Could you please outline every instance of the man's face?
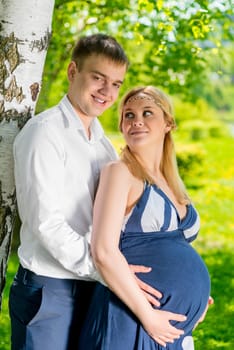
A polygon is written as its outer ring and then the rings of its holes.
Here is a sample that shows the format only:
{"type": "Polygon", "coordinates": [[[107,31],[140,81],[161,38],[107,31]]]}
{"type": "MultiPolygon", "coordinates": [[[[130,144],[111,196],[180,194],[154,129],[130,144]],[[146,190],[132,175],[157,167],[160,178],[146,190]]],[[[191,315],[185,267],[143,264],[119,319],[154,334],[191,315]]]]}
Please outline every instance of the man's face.
{"type": "Polygon", "coordinates": [[[80,72],[77,68],[75,62],[71,62],[68,68],[68,77],[70,82],[68,96],[79,117],[83,120],[88,117],[92,118],[100,115],[116,101],[119,93],[119,89],[123,82],[126,71],[126,65],[119,65],[102,55],[92,55],[84,61],[80,72]]]}

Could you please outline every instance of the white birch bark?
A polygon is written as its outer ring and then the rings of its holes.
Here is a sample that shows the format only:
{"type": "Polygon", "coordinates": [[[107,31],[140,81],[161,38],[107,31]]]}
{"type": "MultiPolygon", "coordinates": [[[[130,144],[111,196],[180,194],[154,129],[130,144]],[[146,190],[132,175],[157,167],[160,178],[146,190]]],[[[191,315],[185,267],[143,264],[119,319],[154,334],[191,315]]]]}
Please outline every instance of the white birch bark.
{"type": "Polygon", "coordinates": [[[35,106],[40,88],[45,59],[51,33],[51,26],[54,4],[54,0],[0,0],[0,307],[2,292],[4,287],[6,270],[11,241],[13,223],[15,215],[15,203],[13,169],[12,144],[16,134],[19,130],[30,117],[34,115],[35,106]]]}

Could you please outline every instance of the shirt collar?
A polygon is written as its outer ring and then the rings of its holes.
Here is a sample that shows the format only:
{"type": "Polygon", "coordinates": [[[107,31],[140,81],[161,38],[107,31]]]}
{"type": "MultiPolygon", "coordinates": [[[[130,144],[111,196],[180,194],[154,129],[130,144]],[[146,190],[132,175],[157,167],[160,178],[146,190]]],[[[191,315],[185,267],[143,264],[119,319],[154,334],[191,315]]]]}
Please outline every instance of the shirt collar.
{"type": "MultiPolygon", "coordinates": [[[[84,128],[83,124],[81,120],[75,111],[66,94],[62,99],[59,104],[59,106],[64,114],[68,121],[70,126],[76,128],[74,129],[80,130],[84,133],[86,134],[84,128]]],[[[104,131],[98,119],[94,118],[92,122],[90,127],[91,131],[91,137],[90,141],[94,141],[98,140],[102,138],[104,134],[104,131]]]]}

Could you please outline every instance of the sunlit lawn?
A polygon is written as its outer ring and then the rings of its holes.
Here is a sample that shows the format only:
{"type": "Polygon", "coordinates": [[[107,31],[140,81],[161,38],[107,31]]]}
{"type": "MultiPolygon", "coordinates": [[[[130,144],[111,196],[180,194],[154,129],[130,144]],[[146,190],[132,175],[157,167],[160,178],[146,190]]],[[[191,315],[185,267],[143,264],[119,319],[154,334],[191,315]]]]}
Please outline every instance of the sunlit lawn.
{"type": "MultiPolygon", "coordinates": [[[[204,258],[210,272],[212,283],[212,295],[215,300],[215,304],[211,306],[205,321],[195,330],[194,335],[196,350],[213,350],[215,349],[234,350],[234,280],[233,276],[234,266],[234,240],[233,236],[234,230],[234,222],[233,218],[234,208],[234,163],[233,159],[234,139],[213,139],[200,142],[200,145],[205,149],[207,154],[202,171],[202,186],[195,189],[189,189],[189,192],[194,202],[200,213],[202,226],[199,236],[194,245],[204,258]]],[[[3,299],[2,312],[0,316],[0,350],[10,350],[10,332],[8,312],[8,290],[16,268],[16,257],[12,256],[9,261],[7,280],[7,285],[5,290],[3,299]]],[[[110,136],[118,151],[120,147],[120,142],[118,137],[110,136]]]]}

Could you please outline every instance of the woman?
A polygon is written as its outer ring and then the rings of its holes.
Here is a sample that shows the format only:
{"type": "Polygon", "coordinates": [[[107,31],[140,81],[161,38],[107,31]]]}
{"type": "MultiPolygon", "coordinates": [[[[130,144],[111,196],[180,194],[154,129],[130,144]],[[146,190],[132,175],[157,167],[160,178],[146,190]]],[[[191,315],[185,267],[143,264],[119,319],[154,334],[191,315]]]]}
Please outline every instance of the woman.
{"type": "Polygon", "coordinates": [[[132,89],[123,99],[121,105],[120,129],[126,141],[120,160],[109,164],[102,171],[94,208],[93,231],[91,247],[95,264],[107,286],[99,284],[96,289],[80,340],[80,349],[98,350],[158,350],[164,348],[176,350],[193,350],[192,331],[198,322],[203,318],[207,308],[210,291],[210,278],[205,264],[189,243],[196,238],[199,228],[199,217],[187,194],[183,183],[178,173],[171,132],[175,127],[171,105],[166,95],[156,88],[149,86],[132,89]],[[139,277],[162,292],[161,306],[157,308],[151,306],[138,286],[127,264],[139,264],[152,267],[151,273],[139,277]],[[173,318],[171,312],[178,312],[177,319],[173,318]]]}

